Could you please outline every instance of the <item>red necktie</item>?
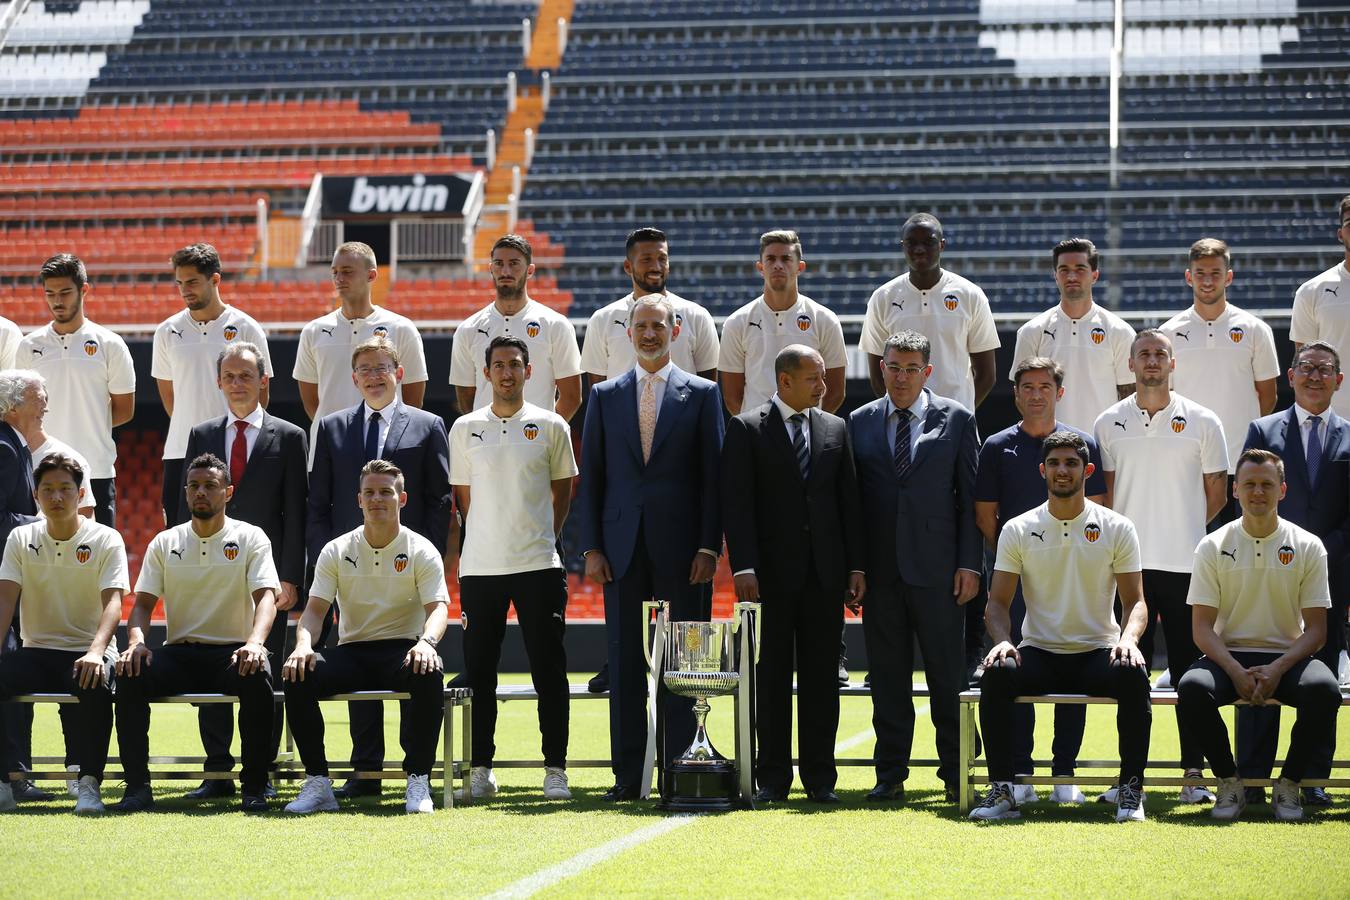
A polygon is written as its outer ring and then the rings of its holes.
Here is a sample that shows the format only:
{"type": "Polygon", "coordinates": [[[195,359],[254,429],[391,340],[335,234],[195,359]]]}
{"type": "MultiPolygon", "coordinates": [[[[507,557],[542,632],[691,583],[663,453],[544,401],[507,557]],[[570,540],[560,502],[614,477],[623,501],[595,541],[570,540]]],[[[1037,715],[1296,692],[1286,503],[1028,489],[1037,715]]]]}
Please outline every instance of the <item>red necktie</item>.
{"type": "Polygon", "coordinates": [[[237,420],[235,424],[237,432],[230,454],[230,473],[232,483],[237,487],[242,479],[247,461],[247,447],[245,432],[249,425],[247,421],[237,420]]]}

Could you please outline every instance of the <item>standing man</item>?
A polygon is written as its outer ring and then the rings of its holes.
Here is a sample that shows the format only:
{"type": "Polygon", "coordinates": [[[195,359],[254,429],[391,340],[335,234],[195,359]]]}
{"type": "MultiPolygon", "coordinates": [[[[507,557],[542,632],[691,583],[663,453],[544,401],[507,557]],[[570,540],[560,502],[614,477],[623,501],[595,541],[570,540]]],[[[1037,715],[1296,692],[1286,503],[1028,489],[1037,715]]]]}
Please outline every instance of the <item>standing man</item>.
{"type": "MultiPolygon", "coordinates": [[[[1350,194],[1339,202],[1337,238],[1344,248],[1344,258],[1334,266],[1302,284],[1295,293],[1289,336],[1297,348],[1303,344],[1318,340],[1325,341],[1342,354],[1350,350],[1350,194]]],[[[1343,418],[1350,417],[1350,392],[1335,398],[1333,405],[1337,414],[1343,418]]]]}
{"type": "MultiPolygon", "coordinates": [[[[152,358],[152,370],[165,411],[171,419],[163,453],[164,467],[162,502],[166,525],[178,524],[179,490],[183,483],[183,464],[189,432],[195,425],[222,414],[224,405],[216,381],[215,364],[221,350],[235,340],[249,341],[259,348],[267,376],[272,374],[265,333],[256,321],[241,311],[224,303],[220,297],[221,261],[214,246],[200,242],[176,252],[172,259],[176,284],[187,308],[161,323],[155,331],[152,358]]],[[[268,402],[267,387],[263,388],[259,399],[264,408],[268,402]]]]}
{"type": "MultiPolygon", "coordinates": [[[[1204,536],[1206,525],[1224,505],[1228,463],[1222,424],[1213,412],[1168,388],[1174,365],[1170,339],[1158,329],[1147,329],[1138,333],[1131,348],[1130,368],[1136,378],[1136,393],[1107,409],[1096,421],[1094,432],[1102,454],[1110,506],[1133,521],[1140,536],[1144,591],[1150,619],[1159,617],[1166,640],[1168,669],[1173,686],[1199,656],[1191,635],[1186,599],[1194,560],[1194,549],[1204,536]]],[[[1203,750],[1193,722],[1177,710],[1181,761],[1186,777],[1201,777],[1203,750]]],[[[1181,790],[1181,803],[1212,802],[1215,796],[1201,785],[1187,785],[1181,790]]],[[[1151,659],[1151,647],[1144,652],[1145,660],[1151,659]]]]}
{"type": "Polygon", "coordinates": [[[1108,407],[1134,392],[1134,380],[1127,366],[1135,330],[1115,314],[1094,303],[1092,289],[1099,277],[1099,253],[1092,241],[1082,238],[1063,239],[1052,250],[1052,264],[1060,298],[1058,305],[1030,319],[1018,329],[1013,361],[1013,370],[1030,357],[1047,357],[1059,363],[1064,372],[1064,397],[1058,408],[1059,420],[1081,430],[1090,431],[1098,416],[1108,407]]]}
{"type": "Polygon", "coordinates": [[[800,774],[809,801],[837,804],[834,748],[839,716],[835,634],[842,628],[844,605],[858,609],[866,592],[857,478],[845,421],[815,408],[826,394],[827,370],[820,352],[798,343],[784,348],[776,355],[777,390],[767,403],[731,419],[721,457],[722,512],[738,601],[758,602],[763,597],[761,654],[758,669],[756,803],[786,801],[793,777],[791,736],[794,657],[796,661],[800,774]]]}
{"type": "Polygon", "coordinates": [[[405,753],[403,768],[407,776],[405,811],[411,814],[433,812],[429,780],[444,711],[442,695],[443,664],[437,649],[446,628],[448,599],[441,553],[429,540],[400,523],[400,509],[406,501],[403,474],[396,465],[376,458],[361,467],[359,500],[364,525],[329,542],[319,556],[309,599],[297,628],[296,647],[283,667],[287,710],[307,777],[296,800],[284,807],[289,814],[337,810],[324,747],[324,721],[319,701],[326,696],[364,690],[407,691],[412,697],[401,705],[400,741],[405,753]],[[337,645],[316,653],[314,644],[333,603],[341,604],[337,645]]]}
{"type": "Polygon", "coordinates": [[[371,289],[379,274],[374,249],[362,242],[347,242],[336,248],[331,267],[331,276],[340,307],[311,321],[302,329],[293,372],[306,413],[313,423],[310,430],[311,447],[320,419],[336,411],[348,409],[359,402],[361,397],[350,378],[350,355],[356,346],[376,337],[386,337],[398,350],[405,369],[405,379],[400,388],[401,401],[411,407],[422,409],[428,376],[422,339],[414,323],[405,317],[371,303],[371,289]]]}
{"type": "Polygon", "coordinates": [[[856,461],[866,536],[865,570],[869,581],[863,621],[873,692],[873,726],[877,736],[874,754],[877,783],[867,796],[872,801],[903,800],[912,746],[915,715],[912,702],[913,648],[916,637],[923,657],[940,764],[938,771],[950,802],[956,799],[959,746],[958,695],[965,685],[964,646],[965,606],[978,592],[982,554],[980,533],[976,525],[973,497],[979,439],[973,413],[960,403],[937,395],[925,386],[933,371],[928,338],[910,329],[888,337],[881,349],[885,395],[850,414],[848,431],[856,461]]]}
{"type": "Polygon", "coordinates": [[[1284,492],[1283,462],[1270,451],[1253,449],[1241,453],[1234,481],[1243,516],[1206,537],[1196,550],[1196,566],[1189,592],[1195,642],[1204,655],[1178,680],[1179,713],[1193,721],[1214,774],[1220,779],[1212,817],[1223,820],[1236,819],[1247,804],[1219,707],[1242,699],[1260,707],[1273,700],[1298,709],[1286,760],[1271,802],[1276,819],[1293,822],[1303,818],[1300,782],[1329,741],[1343,699],[1333,671],[1314,655],[1325,641],[1327,608],[1331,607],[1326,551],[1317,536],[1279,517],[1277,508],[1284,492]]]}
{"type": "Polygon", "coordinates": [[[728,410],[733,416],[763,406],[776,391],[775,362],[779,350],[798,343],[816,350],[826,362],[826,390],[821,403],[824,410],[833,413],[842,404],[845,394],[846,353],[842,329],[835,313],[798,291],[798,277],[806,268],[800,239],[795,231],[777,230],[764,233],[760,239],[760,254],[755,266],[763,278],[763,294],[730,315],[724,323],[719,367],[723,396],[728,410]]]}
{"type": "MultiPolygon", "coordinates": [[[[277,615],[266,642],[273,683],[280,683],[289,610],[296,606],[305,568],[306,473],[307,443],[303,429],[264,412],[259,399],[268,382],[259,348],[248,342],[235,341],[227,345],[217,359],[218,384],[229,412],[192,428],[187,443],[188,459],[207,452],[228,461],[233,489],[226,508],[227,516],[260,527],[269,539],[274,565],[280,577],[280,590],[276,602],[277,615]]],[[[232,770],[235,762],[230,752],[233,730],[232,710],[218,703],[199,707],[199,727],[206,754],[206,771],[232,770]]],[[[234,795],[234,786],[230,780],[206,780],[187,796],[194,800],[234,795]]],[[[273,761],[280,747],[282,704],[275,703],[273,725],[273,761]]],[[[190,513],[185,490],[178,519],[188,521],[190,513]]]]}
{"type": "Polygon", "coordinates": [[[930,339],[936,376],[931,389],[938,396],[948,398],[974,411],[991,390],[996,378],[995,352],[1000,344],[988,299],[982,289],[966,279],[941,267],[941,252],[946,248],[942,225],[937,218],[924,212],[911,216],[901,228],[900,241],[909,271],[879,287],[869,299],[859,346],[866,357],[872,392],[880,398],[887,390],[881,373],[883,351],[889,336],[904,330],[912,330],[930,339]]]}
{"type": "Polygon", "coordinates": [[[454,334],[450,382],[454,386],[459,410],[465,413],[492,403],[491,385],[482,377],[478,362],[482,360],[491,341],[500,335],[520,338],[530,348],[536,374],[527,388],[526,401],[542,409],[555,411],[568,422],[581,405],[581,364],[575,331],[565,316],[528,297],[528,281],[535,271],[530,243],[518,235],[508,234],[496,240],[491,253],[491,274],[496,291],[496,300],[465,320],[454,334]]]}
{"type": "MultiPolygon", "coordinates": [[[[1097,504],[1105,503],[1106,487],[1096,443],[1089,435],[1058,420],[1058,403],[1064,394],[1063,371],[1059,363],[1047,357],[1031,357],[1018,363],[1013,372],[1015,405],[1023,417],[1019,423],[986,439],[980,450],[974,496],[976,523],[990,550],[997,550],[1000,532],[1008,521],[1047,502],[1047,481],[1041,473],[1042,442],[1053,433],[1069,432],[1080,436],[1088,450],[1090,466],[1084,470],[1086,499],[1097,504]]],[[[1086,708],[1078,705],[1061,704],[1054,707],[1053,776],[1072,777],[1085,728],[1086,708]]],[[[1033,704],[1018,704],[1012,710],[1014,767],[1017,774],[1032,774],[1035,717],[1033,704]]],[[[1009,610],[1011,643],[1021,646],[1027,605],[1020,586],[1012,595],[1009,610]]],[[[1057,803],[1083,803],[1085,798],[1075,785],[1055,785],[1050,800],[1057,803]]],[[[1013,785],[1014,798],[1019,805],[1037,800],[1033,785],[1013,785]]]]}
{"type": "Polygon", "coordinates": [[[992,786],[981,804],[970,812],[971,819],[990,820],[1019,816],[1011,782],[1014,772],[1014,710],[1017,696],[1067,692],[1115,698],[1120,762],[1117,821],[1144,821],[1143,785],[1151,728],[1151,703],[1147,667],[1137,645],[1147,623],[1142,593],[1140,546],[1135,527],[1127,517],[1085,500],[1085,480],[1093,473],[1087,442],[1077,432],[1057,431],[1042,443],[1040,471],[1049,493],[1046,502],[1008,521],[1000,536],[986,617],[994,646],[986,658],[981,684],[980,713],[992,786]],[[1024,637],[1014,646],[1009,612],[1020,581],[1025,603],[1024,637]],[[1113,605],[1118,590],[1123,613],[1123,629],[1115,619],[1113,605]]]}
{"type": "MultiPolygon", "coordinates": [[[[310,559],[317,560],[327,543],[362,526],[363,518],[357,499],[361,489],[360,472],[371,459],[385,459],[399,468],[406,481],[407,500],[401,513],[401,523],[429,540],[443,556],[453,557],[459,546],[449,479],[448,441],[444,422],[439,416],[405,405],[398,397],[403,373],[398,349],[386,338],[373,338],[356,346],[351,357],[352,380],[364,400],[360,405],[325,416],[318,424],[313,466],[310,476],[306,533],[310,559]]],[[[384,766],[383,704],[357,702],[350,705],[353,742],[352,767],[357,770],[378,770],[384,766]]],[[[381,783],[353,779],[338,791],[339,796],[380,795],[381,783]]]]}
{"type": "Polygon", "coordinates": [[[53,322],[25,337],[18,347],[19,364],[45,376],[52,405],[45,425],[52,436],[68,444],[91,463],[86,470],[93,491],[82,499],[94,507],[96,519],[102,524],[115,528],[115,471],[116,449],[111,430],[130,421],[134,415],[136,379],[131,356],[122,337],[84,317],[84,305],[90,291],[85,265],[72,254],[60,254],[45,261],[39,275],[53,322]]]}
{"type": "MultiPolygon", "coordinates": [[[[615,784],[603,797],[611,802],[645,797],[650,786],[642,784],[647,734],[644,602],[656,597],[669,603],[671,621],[709,620],[711,612],[711,584],[722,542],[718,493],[723,424],[720,394],[715,383],[679,370],[670,360],[670,343],[677,330],[674,308],[664,296],[642,297],[634,304],[629,329],[638,361],[633,371],[592,387],[583,434],[581,477],[578,505],[587,579],[604,586],[610,686],[610,740],[615,784]]],[[[694,736],[695,726],[691,700],[666,693],[657,677],[658,716],[664,721],[663,759],[680,754],[694,736]]]]}
{"type": "MultiPolygon", "coordinates": [[[[1233,278],[1229,249],[1222,240],[1204,238],[1191,245],[1185,278],[1193,293],[1193,307],[1170,318],[1160,329],[1171,340],[1177,360],[1171,389],[1213,411],[1223,424],[1231,470],[1241,452],[1249,423],[1272,412],[1276,402],[1278,366],[1272,330],[1263,320],[1226,302],[1226,291],[1233,278]]],[[[1225,502],[1224,509],[1214,522],[1221,525],[1232,519],[1233,503],[1225,502]]]]}
{"type": "MultiPolygon", "coordinates": [[[[577,473],[568,424],[558,415],[524,401],[524,391],[531,374],[528,345],[517,337],[497,337],[488,345],[484,367],[493,391],[493,403],[458,417],[451,431],[451,477],[458,508],[465,517],[465,543],[459,564],[465,661],[468,683],[477,697],[496,697],[497,669],[510,605],[515,606],[535,688],[545,770],[543,789],[545,799],[571,799],[565,769],[568,740],[569,692],[564,645],[567,581],[556,543],[570,506],[573,480],[577,473]]],[[[474,706],[471,790],[473,797],[489,797],[497,792],[493,764],[497,704],[488,701],[474,706]]]]}
{"type": "Polygon", "coordinates": [[[148,761],[150,698],[185,692],[217,692],[239,697],[239,728],[242,742],[241,807],[244,812],[265,812],[269,807],[264,796],[271,743],[273,692],[265,642],[272,625],[279,584],[268,540],[261,528],[226,517],[225,509],[233,489],[227,464],[211,454],[201,454],[187,466],[187,491],[192,520],[159,533],[148,545],[136,586],[135,604],[127,621],[128,645],[117,662],[116,728],[127,789],[115,810],[135,813],[153,808],[148,761]],[[151,613],[162,596],[166,630],[165,645],[152,653],[146,645],[151,613]]]}
{"type": "MultiPolygon", "coordinates": [[[[1313,341],[1302,345],[1295,353],[1287,375],[1294,392],[1294,404],[1289,410],[1259,418],[1248,427],[1244,449],[1268,450],[1279,456],[1285,468],[1285,493],[1279,505],[1280,521],[1294,524],[1318,536],[1326,549],[1331,601],[1325,642],[1315,655],[1335,674],[1342,649],[1350,588],[1350,425],[1332,409],[1333,399],[1343,379],[1338,352],[1327,342],[1313,341]]],[[[1269,778],[1275,758],[1280,716],[1279,706],[1239,707],[1235,713],[1238,776],[1254,778],[1269,778]]],[[[1333,719],[1330,741],[1313,750],[1306,774],[1317,779],[1329,777],[1335,745],[1336,724],[1333,719]]],[[[1323,788],[1307,786],[1302,793],[1305,806],[1329,806],[1332,800],[1323,788]]],[[[1264,788],[1247,788],[1248,801],[1264,800],[1264,788]]]]}
{"type": "MultiPolygon", "coordinates": [[[[113,723],[112,687],[117,654],[115,633],[121,617],[123,595],[129,588],[126,552],[119,532],[79,515],[84,471],[72,457],[56,454],[44,458],[37,468],[37,496],[44,519],[11,530],[0,567],[0,629],[9,630],[22,592],[26,607],[21,626],[22,648],[7,651],[0,641],[0,697],[42,692],[74,693],[79,699],[67,721],[62,719],[78,762],[76,814],[103,813],[100,793],[113,723]]],[[[13,808],[15,800],[10,784],[0,778],[0,811],[13,808]]],[[[8,716],[0,716],[0,753],[13,745],[8,716]]],[[[5,773],[15,770],[19,760],[0,758],[5,773]]]]}
{"type": "Polygon", "coordinates": [[[18,346],[23,337],[22,332],[16,324],[8,319],[0,316],[0,371],[13,368],[16,363],[18,346]]]}

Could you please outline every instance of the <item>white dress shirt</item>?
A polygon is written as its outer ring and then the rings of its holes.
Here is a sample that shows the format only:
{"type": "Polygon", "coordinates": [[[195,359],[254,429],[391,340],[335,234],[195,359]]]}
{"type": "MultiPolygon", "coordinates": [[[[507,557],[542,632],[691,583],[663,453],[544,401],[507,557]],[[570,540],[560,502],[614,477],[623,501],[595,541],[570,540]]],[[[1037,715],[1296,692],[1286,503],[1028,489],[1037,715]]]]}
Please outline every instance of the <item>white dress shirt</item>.
{"type": "Polygon", "coordinates": [[[663,368],[654,373],[648,372],[638,363],[634,368],[636,380],[637,409],[640,417],[642,397],[644,389],[643,379],[655,374],[657,380],[653,385],[653,391],[655,395],[655,403],[656,421],[658,421],[664,393],[672,373],[676,367],[673,362],[668,361],[663,368]]]}
{"type": "Polygon", "coordinates": [[[363,417],[362,440],[367,433],[372,415],[377,412],[380,414],[376,452],[376,458],[382,457],[387,436],[389,431],[390,423],[396,412],[401,400],[396,397],[390,404],[379,410],[372,409],[368,403],[363,403],[363,417]]]}
{"type": "Polygon", "coordinates": [[[263,410],[260,405],[255,407],[253,411],[244,417],[238,417],[231,414],[229,423],[227,427],[227,440],[226,461],[230,459],[234,448],[235,442],[240,439],[239,431],[236,423],[242,421],[247,423],[248,427],[244,429],[243,436],[245,443],[245,456],[246,460],[250,458],[258,437],[263,416],[263,410]]]}

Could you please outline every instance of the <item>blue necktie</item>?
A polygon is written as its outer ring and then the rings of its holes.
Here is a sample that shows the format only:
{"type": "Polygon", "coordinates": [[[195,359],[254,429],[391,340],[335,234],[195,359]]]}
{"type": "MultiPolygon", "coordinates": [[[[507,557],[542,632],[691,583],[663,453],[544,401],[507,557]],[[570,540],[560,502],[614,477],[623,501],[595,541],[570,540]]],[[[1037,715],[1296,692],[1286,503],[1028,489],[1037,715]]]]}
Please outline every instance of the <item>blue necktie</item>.
{"type": "Polygon", "coordinates": [[[903,480],[911,464],[911,453],[910,420],[912,415],[908,409],[897,410],[897,416],[894,451],[894,465],[898,479],[903,480]]]}
{"type": "Polygon", "coordinates": [[[809,478],[810,462],[810,453],[805,438],[804,430],[806,413],[799,413],[790,417],[790,421],[794,424],[793,435],[793,445],[803,480],[809,478]]]}
{"type": "Polygon", "coordinates": [[[370,417],[365,438],[365,461],[370,461],[378,457],[379,429],[381,418],[380,412],[374,412],[370,417]]]}
{"type": "Polygon", "coordinates": [[[1306,464],[1310,486],[1315,486],[1322,456],[1322,444],[1319,432],[1321,420],[1321,416],[1311,416],[1308,420],[1310,424],[1308,444],[1306,450],[1306,464]]]}

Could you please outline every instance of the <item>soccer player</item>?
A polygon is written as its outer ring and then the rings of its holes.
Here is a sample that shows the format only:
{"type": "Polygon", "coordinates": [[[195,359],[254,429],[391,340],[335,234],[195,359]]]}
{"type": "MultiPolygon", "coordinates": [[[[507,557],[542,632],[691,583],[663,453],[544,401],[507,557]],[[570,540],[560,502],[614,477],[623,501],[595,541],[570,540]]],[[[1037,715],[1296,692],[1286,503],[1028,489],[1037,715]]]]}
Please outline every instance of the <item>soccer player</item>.
{"type": "Polygon", "coordinates": [[[264,794],[271,754],[273,688],[264,644],[275,617],[275,599],[280,587],[268,539],[259,527],[226,517],[225,510],[233,490],[228,466],[213,454],[201,454],[188,464],[186,489],[192,520],[160,532],[148,545],[136,585],[135,604],[127,620],[128,645],[117,662],[116,720],[118,741],[127,786],[124,798],[113,808],[122,812],[140,812],[154,807],[148,762],[150,698],[184,692],[218,692],[239,697],[239,729],[242,744],[241,807],[245,812],[265,812],[268,807],[264,794]],[[152,653],[146,645],[151,613],[162,596],[166,630],[165,645],[152,653]]]}
{"type": "Polygon", "coordinates": [[[1192,609],[1194,642],[1204,654],[1178,681],[1179,714],[1192,720],[1214,774],[1220,779],[1212,817],[1225,821],[1238,818],[1247,802],[1219,708],[1240,698],[1260,707],[1273,700],[1298,710],[1285,765],[1273,790],[1272,805],[1276,819],[1293,822],[1303,818],[1300,781],[1330,734],[1343,699],[1334,674],[1315,654],[1325,641],[1329,600],[1327,553],[1318,537],[1277,515],[1285,490],[1283,461],[1268,450],[1250,449],[1241,454],[1235,475],[1235,491],[1243,516],[1204,538],[1195,551],[1196,562],[1187,600],[1192,609]]]}
{"type": "Polygon", "coordinates": [[[284,808],[289,814],[337,810],[324,747],[324,721],[319,702],[325,696],[364,690],[392,690],[410,693],[411,699],[401,706],[403,719],[400,734],[407,780],[405,809],[409,813],[432,813],[429,778],[443,716],[442,663],[437,648],[446,628],[448,596],[441,554],[427,539],[400,523],[400,510],[406,500],[402,470],[385,459],[373,459],[362,468],[358,498],[364,524],[328,543],[320,553],[307,605],[296,630],[296,646],[283,667],[287,714],[307,775],[297,799],[284,808]],[[339,605],[338,646],[316,651],[313,645],[334,602],[339,605]]]}
{"type": "MultiPolygon", "coordinates": [[[[44,520],[20,526],[10,533],[0,570],[0,632],[9,628],[22,591],[24,610],[21,626],[22,648],[6,652],[0,642],[0,697],[40,692],[71,692],[80,699],[70,718],[70,741],[79,765],[75,813],[96,814],[105,811],[100,794],[113,723],[112,688],[117,655],[115,632],[120,621],[123,595],[130,587],[123,538],[114,530],[78,514],[84,470],[71,456],[51,454],[38,463],[36,496],[44,520]]],[[[0,810],[12,809],[15,801],[10,785],[0,779],[0,810]]],[[[4,759],[5,772],[13,771],[18,761],[4,759]]],[[[0,748],[10,746],[6,735],[0,733],[0,748]]],[[[6,729],[6,719],[0,716],[0,732],[6,729]]]]}
{"type": "Polygon", "coordinates": [[[16,324],[8,319],[0,316],[0,370],[11,369],[15,367],[17,348],[23,337],[22,332],[16,324]]]}
{"type": "Polygon", "coordinates": [[[942,225],[937,218],[924,212],[911,216],[901,228],[900,240],[909,271],[879,287],[869,299],[859,346],[866,355],[870,383],[874,394],[879,397],[887,392],[881,374],[883,351],[888,337],[903,330],[913,330],[930,339],[934,376],[930,387],[934,394],[954,400],[973,412],[993,388],[996,376],[995,352],[1000,344],[988,299],[980,287],[941,266],[941,252],[946,248],[942,225]]]}
{"type": "Polygon", "coordinates": [[[969,814],[975,820],[1018,818],[1018,803],[1012,791],[1015,697],[1051,693],[1082,693],[1115,698],[1120,761],[1117,821],[1144,820],[1142,785],[1151,729],[1150,688],[1145,661],[1137,646],[1146,624],[1142,590],[1140,545],[1134,524],[1125,516],[1085,500],[1085,481],[1093,472],[1087,442],[1077,433],[1060,430],[1042,442],[1040,470],[1049,492],[1046,502],[1008,521],[1000,535],[986,618],[994,646],[986,657],[981,684],[980,714],[991,785],[982,803],[969,814]],[[1022,641],[1013,646],[1009,609],[1020,581],[1026,608],[1022,641]],[[1118,590],[1125,626],[1117,624],[1112,606],[1118,590]]]}
{"type": "Polygon", "coordinates": [[[526,401],[538,407],[556,412],[568,422],[581,405],[581,363],[575,331],[565,316],[532,299],[528,293],[528,281],[535,271],[530,243],[518,235],[508,234],[495,241],[491,255],[491,272],[497,299],[466,319],[454,333],[450,380],[455,389],[458,408],[463,414],[492,403],[492,391],[479,366],[492,339],[503,335],[522,339],[530,349],[536,375],[527,386],[526,401]]]}
{"type": "Polygon", "coordinates": [[[763,294],[730,315],[723,325],[722,346],[718,365],[724,402],[733,416],[766,404],[776,391],[775,360],[780,349],[796,343],[818,351],[826,365],[826,391],[820,407],[831,414],[842,404],[845,393],[846,352],[842,329],[835,313],[798,291],[798,277],[806,268],[800,239],[795,231],[777,230],[762,234],[756,268],[763,277],[763,294]]]}
{"type": "MultiPolygon", "coordinates": [[[[493,403],[457,418],[450,432],[451,476],[458,507],[464,514],[466,539],[459,563],[465,663],[469,686],[479,698],[496,696],[497,669],[510,604],[515,606],[536,692],[545,771],[543,792],[546,799],[571,799],[565,771],[569,720],[569,695],[564,644],[567,581],[556,543],[570,506],[573,480],[577,472],[568,425],[560,416],[525,401],[523,394],[531,374],[529,348],[520,338],[495,337],[485,352],[485,375],[493,388],[493,403]]],[[[493,768],[496,703],[474,704],[471,790],[474,797],[490,797],[497,791],[493,768]]]]}
{"type": "MultiPolygon", "coordinates": [[[[1170,339],[1158,329],[1146,329],[1135,336],[1129,364],[1136,380],[1136,393],[1107,409],[1096,421],[1094,432],[1103,457],[1110,506],[1133,521],[1140,538],[1144,589],[1150,619],[1159,616],[1166,639],[1168,672],[1174,686],[1199,654],[1192,639],[1186,599],[1194,558],[1193,549],[1205,535],[1206,524],[1224,506],[1228,464],[1222,424],[1213,412],[1169,389],[1169,380],[1174,368],[1170,339]]],[[[1182,766],[1187,777],[1200,777],[1204,754],[1192,721],[1177,711],[1182,766]]],[[[1181,803],[1212,802],[1213,793],[1199,785],[1186,785],[1181,792],[1181,803]]]]}
{"type": "Polygon", "coordinates": [[[1135,330],[1115,314],[1094,303],[1092,289],[1099,276],[1099,254],[1092,241],[1082,238],[1063,239],[1052,250],[1053,275],[1061,297],[1058,305],[1030,319],[1018,329],[1013,360],[1014,371],[1028,357],[1049,357],[1063,368],[1064,396],[1058,407],[1059,420],[1081,430],[1090,431],[1098,416],[1108,407],[1132,393],[1135,385],[1127,364],[1135,330]]]}
{"type": "MultiPolygon", "coordinates": [[[[1350,194],[1339,202],[1337,238],[1345,249],[1344,259],[1329,269],[1303,283],[1295,293],[1290,329],[1290,337],[1297,347],[1312,341],[1321,340],[1331,344],[1341,356],[1350,353],[1350,194]]],[[[1340,417],[1350,417],[1350,392],[1343,392],[1334,398],[1333,407],[1340,417]]]]}
{"type": "MultiPolygon", "coordinates": [[[[176,284],[187,308],[161,323],[155,330],[152,357],[152,376],[156,379],[159,395],[170,422],[163,453],[164,469],[162,500],[166,526],[179,523],[179,489],[183,483],[183,462],[189,433],[194,426],[224,413],[225,405],[216,382],[216,361],[221,350],[235,339],[251,342],[260,349],[268,378],[273,375],[264,331],[249,315],[224,303],[220,296],[221,262],[215,247],[200,242],[177,251],[172,258],[176,284]]],[[[261,392],[261,405],[268,405],[268,389],[261,392]]]]}
{"type": "Polygon", "coordinates": [[[111,430],[130,421],[134,415],[136,378],[131,356],[121,336],[87,319],[83,308],[91,290],[84,264],[71,254],[60,254],[45,261],[39,276],[53,321],[26,336],[18,347],[19,364],[46,377],[50,405],[45,425],[51,436],[71,447],[91,463],[85,470],[93,492],[85,494],[82,501],[94,508],[97,521],[115,528],[115,471],[116,449],[111,430]]]}
{"type": "Polygon", "coordinates": [[[422,408],[428,377],[424,349],[420,334],[412,320],[372,303],[371,291],[378,274],[374,249],[362,242],[347,242],[337,248],[332,261],[331,276],[340,304],[338,308],[311,321],[302,329],[293,372],[306,413],[311,418],[310,445],[314,444],[319,420],[328,414],[355,406],[362,399],[350,376],[350,355],[356,347],[375,337],[386,337],[398,350],[405,374],[399,390],[401,401],[411,407],[422,408]]]}

